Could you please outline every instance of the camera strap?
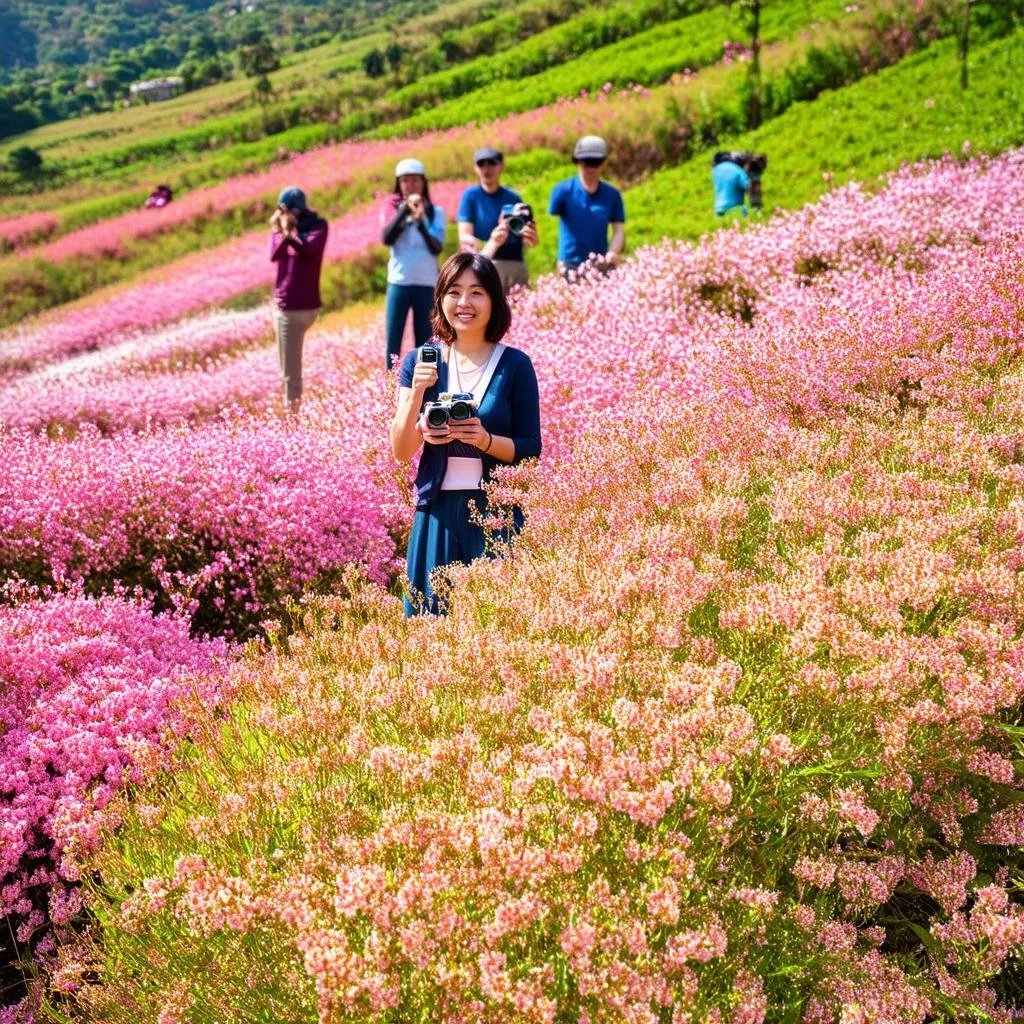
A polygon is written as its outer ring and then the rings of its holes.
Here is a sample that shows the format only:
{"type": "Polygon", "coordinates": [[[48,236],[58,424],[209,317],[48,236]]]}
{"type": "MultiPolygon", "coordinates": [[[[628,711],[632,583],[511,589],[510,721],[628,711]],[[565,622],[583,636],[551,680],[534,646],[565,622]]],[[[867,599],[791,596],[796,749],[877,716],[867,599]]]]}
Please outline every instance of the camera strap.
{"type": "Polygon", "coordinates": [[[474,399],[478,406],[482,402],[494,373],[503,353],[507,346],[502,343],[497,343],[491,353],[487,364],[481,376],[472,390],[468,392],[462,387],[453,349],[447,353],[449,368],[448,378],[449,390],[453,390],[453,382],[455,391],[472,394],[474,399]]]}

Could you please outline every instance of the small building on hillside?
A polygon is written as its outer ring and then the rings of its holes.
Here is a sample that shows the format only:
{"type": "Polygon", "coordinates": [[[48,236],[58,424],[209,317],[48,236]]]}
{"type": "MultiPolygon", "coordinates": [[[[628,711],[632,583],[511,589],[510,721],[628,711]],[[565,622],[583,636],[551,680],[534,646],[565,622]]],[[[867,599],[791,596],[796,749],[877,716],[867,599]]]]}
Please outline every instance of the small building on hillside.
{"type": "Polygon", "coordinates": [[[181,92],[184,86],[184,80],[178,76],[172,76],[166,78],[156,79],[135,83],[130,86],[129,91],[132,99],[139,99],[147,102],[167,100],[181,92]]]}

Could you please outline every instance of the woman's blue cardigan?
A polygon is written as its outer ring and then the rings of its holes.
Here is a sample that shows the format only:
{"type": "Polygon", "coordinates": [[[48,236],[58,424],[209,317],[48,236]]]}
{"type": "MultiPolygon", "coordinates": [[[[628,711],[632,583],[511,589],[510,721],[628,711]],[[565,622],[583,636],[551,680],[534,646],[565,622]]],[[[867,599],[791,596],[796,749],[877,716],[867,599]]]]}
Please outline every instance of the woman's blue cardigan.
{"type": "MultiPolygon", "coordinates": [[[[511,438],[515,448],[515,456],[511,463],[504,463],[474,448],[472,453],[482,458],[484,469],[484,482],[490,480],[493,469],[498,466],[518,463],[526,458],[539,457],[542,449],[537,378],[531,361],[521,350],[507,347],[502,353],[477,413],[485,429],[492,434],[511,438]]],[[[416,479],[416,508],[427,508],[439,492],[446,471],[450,445],[436,445],[424,444],[416,479]]],[[[439,394],[448,390],[448,363],[438,360],[438,381],[424,393],[423,403],[437,401],[439,394]]],[[[400,373],[400,386],[411,387],[419,349],[413,349],[403,360],[400,373]]]]}

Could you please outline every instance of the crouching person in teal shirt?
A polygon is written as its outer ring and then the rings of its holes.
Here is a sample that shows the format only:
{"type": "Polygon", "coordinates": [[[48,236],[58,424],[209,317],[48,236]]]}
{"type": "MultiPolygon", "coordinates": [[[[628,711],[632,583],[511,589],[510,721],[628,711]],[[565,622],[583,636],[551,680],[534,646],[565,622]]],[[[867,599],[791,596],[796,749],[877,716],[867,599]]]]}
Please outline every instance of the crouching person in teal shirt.
{"type": "MultiPolygon", "coordinates": [[[[515,464],[542,453],[538,385],[532,362],[524,353],[501,343],[512,318],[497,269],[489,258],[475,253],[457,253],[446,262],[437,279],[433,316],[434,336],[424,350],[410,351],[402,362],[397,410],[389,432],[393,451],[399,461],[409,461],[423,448],[416,479],[416,507],[407,554],[409,594],[405,602],[405,614],[444,614],[446,604],[435,592],[431,573],[451,564],[467,564],[486,553],[487,536],[483,527],[473,520],[473,508],[486,513],[484,486],[497,466],[515,464]],[[465,418],[435,416],[428,422],[426,414],[446,394],[467,394],[476,414],[465,418]]],[[[517,510],[513,524],[522,524],[517,510]]]]}

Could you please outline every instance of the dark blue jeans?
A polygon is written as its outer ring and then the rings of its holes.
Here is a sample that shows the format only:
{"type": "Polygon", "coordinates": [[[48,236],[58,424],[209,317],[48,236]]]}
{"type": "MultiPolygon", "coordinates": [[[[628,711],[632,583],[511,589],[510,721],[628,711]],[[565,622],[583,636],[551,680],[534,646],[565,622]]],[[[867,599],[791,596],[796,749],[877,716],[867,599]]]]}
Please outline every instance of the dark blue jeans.
{"type": "Polygon", "coordinates": [[[387,287],[386,304],[386,368],[390,368],[398,361],[405,327],[410,309],[412,310],[415,345],[419,347],[432,336],[431,315],[434,304],[434,290],[432,286],[409,285],[389,283],[387,287]]]}

